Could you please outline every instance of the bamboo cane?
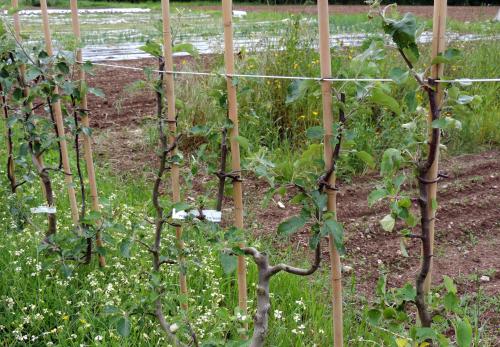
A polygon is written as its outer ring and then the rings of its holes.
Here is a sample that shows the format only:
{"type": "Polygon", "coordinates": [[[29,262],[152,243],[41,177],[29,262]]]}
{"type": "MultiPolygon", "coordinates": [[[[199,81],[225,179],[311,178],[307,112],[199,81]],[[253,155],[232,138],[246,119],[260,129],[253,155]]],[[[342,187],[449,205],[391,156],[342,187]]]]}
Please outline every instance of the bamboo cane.
{"type": "MultiPolygon", "coordinates": [[[[434,0],[433,24],[432,55],[432,60],[439,54],[444,52],[446,44],[445,38],[446,28],[447,4],[447,0],[434,0]]],[[[439,136],[438,138],[438,147],[435,160],[428,173],[427,180],[435,183],[427,184],[427,202],[428,214],[430,218],[429,227],[430,249],[432,255],[434,251],[435,217],[437,212],[433,208],[437,195],[437,184],[439,157],[439,136]]],[[[434,64],[431,69],[431,77],[434,79],[440,79],[443,74],[444,64],[434,64]]],[[[424,284],[424,289],[426,293],[430,291],[432,279],[433,261],[431,257],[430,268],[424,284]]],[[[442,87],[437,83],[437,96],[436,98],[439,109],[441,107],[442,99],[442,87]]],[[[432,115],[429,111],[428,122],[429,138],[432,130],[432,115]]]]}
{"type": "MultiPolygon", "coordinates": [[[[343,323],[342,300],[341,266],[339,253],[335,246],[332,235],[329,238],[329,245],[331,269],[333,316],[333,336],[334,346],[338,347],[343,345],[343,323]]],[[[318,0],[319,41],[321,78],[326,78],[331,77],[331,58],[329,40],[329,15],[328,0],[318,0]]],[[[332,160],[333,148],[331,142],[333,135],[332,99],[331,82],[327,81],[321,81],[322,96],[323,116],[323,125],[325,130],[324,141],[324,158],[326,169],[330,168],[332,164],[332,160]]],[[[333,212],[336,219],[336,191],[331,189],[327,189],[328,202],[327,204],[328,210],[333,212]]],[[[329,185],[334,187],[336,179],[335,172],[329,178],[329,185]]]]}
{"type": "MultiPolygon", "coordinates": [[[[241,173],[240,160],[240,150],[237,138],[239,134],[238,123],[237,105],[236,88],[231,77],[227,76],[226,81],[227,85],[228,113],[229,117],[233,124],[230,134],[231,164],[233,173],[239,177],[241,173]]],[[[226,73],[230,75],[234,73],[234,56],[233,39],[232,16],[232,0],[222,0],[223,19],[224,31],[224,57],[226,73]]],[[[237,269],[238,285],[238,297],[239,307],[244,315],[247,313],[247,293],[246,270],[246,264],[244,256],[238,256],[238,265],[237,269]]],[[[243,213],[242,183],[240,179],[233,179],[233,196],[235,212],[234,213],[234,224],[236,228],[244,229],[243,213]]],[[[247,323],[244,327],[247,328],[247,323]]]]}
{"type": "MultiPolygon", "coordinates": [[[[172,47],[172,38],[170,24],[170,15],[169,0],[162,0],[163,38],[163,44],[165,64],[166,70],[170,71],[174,71],[172,47]]],[[[177,127],[176,122],[175,94],[174,91],[174,78],[173,74],[166,74],[165,79],[164,88],[167,99],[167,107],[169,130],[169,144],[173,144],[175,140],[177,127]]],[[[179,166],[174,164],[171,170],[172,198],[174,203],[180,202],[179,173],[179,166]]],[[[187,281],[185,273],[182,264],[184,263],[182,254],[179,259],[181,266],[181,270],[179,275],[180,287],[180,291],[182,295],[187,296],[188,292],[187,281]]],[[[184,243],[182,239],[182,228],[177,225],[176,231],[177,244],[182,253],[184,247],[184,243]]],[[[187,310],[187,301],[183,301],[181,307],[187,310]]],[[[171,155],[175,155],[176,150],[172,150],[171,155]]]]}
{"type": "MultiPolygon", "coordinates": [[[[83,140],[84,154],[89,181],[91,201],[92,210],[96,212],[100,212],[99,200],[93,159],[91,139],[89,135],[84,132],[83,135],[83,140]]],[[[78,45],[81,43],[81,35],[77,0],[70,0],[72,23],[73,32],[78,45]]],[[[81,122],[84,127],[89,128],[88,104],[86,91],[81,94],[81,102],[80,107],[84,110],[82,117],[81,122]]],[[[97,247],[103,247],[103,242],[101,237],[101,233],[97,230],[96,235],[96,243],[97,247]]],[[[82,49],[79,46],[76,51],[76,59],[79,63],[83,61],[82,49]]],[[[85,81],[85,71],[81,68],[79,68],[79,77],[82,88],[85,81]]],[[[102,254],[98,254],[98,259],[100,267],[106,266],[106,262],[105,258],[102,254]]],[[[80,89],[84,91],[83,88],[80,89]]]]}
{"type": "MultiPolygon", "coordinates": [[[[58,99],[53,105],[58,135],[61,149],[63,169],[69,197],[71,210],[72,219],[75,226],[77,226],[79,222],[79,218],[77,202],[75,193],[69,160],[63,119],[60,101],[58,99]]],[[[42,17],[42,23],[44,34],[46,49],[48,55],[52,57],[53,53],[49,24],[49,20],[47,6],[47,0],[41,0],[40,2],[42,17]]],[[[54,93],[58,95],[58,87],[54,86],[54,93]]]]}

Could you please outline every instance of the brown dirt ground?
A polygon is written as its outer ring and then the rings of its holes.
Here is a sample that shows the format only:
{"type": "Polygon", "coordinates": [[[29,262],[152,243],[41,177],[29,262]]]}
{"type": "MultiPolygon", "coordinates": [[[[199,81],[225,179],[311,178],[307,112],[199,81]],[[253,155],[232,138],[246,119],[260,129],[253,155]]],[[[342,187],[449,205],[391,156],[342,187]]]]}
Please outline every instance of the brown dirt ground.
{"type": "MultiPolygon", "coordinates": [[[[497,6],[448,6],[448,17],[460,21],[486,20],[495,18],[499,7],[497,6]]],[[[242,10],[250,12],[254,11],[259,12],[281,12],[298,13],[317,14],[317,7],[314,5],[272,5],[268,6],[264,5],[234,5],[235,10],[242,10]]],[[[347,14],[368,13],[370,6],[362,5],[329,5],[330,14],[347,14]]],[[[403,13],[410,12],[418,16],[428,18],[432,18],[433,14],[433,6],[398,6],[399,12],[403,13]]],[[[203,9],[220,10],[220,7],[214,6],[196,6],[192,8],[203,9]]]]}

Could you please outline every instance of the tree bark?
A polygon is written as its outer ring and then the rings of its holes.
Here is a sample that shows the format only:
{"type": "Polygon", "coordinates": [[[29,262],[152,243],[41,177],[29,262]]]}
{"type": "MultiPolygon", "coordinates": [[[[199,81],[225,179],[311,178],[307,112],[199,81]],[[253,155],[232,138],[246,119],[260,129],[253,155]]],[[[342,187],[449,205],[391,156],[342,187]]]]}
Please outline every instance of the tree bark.
{"type": "Polygon", "coordinates": [[[273,266],[269,264],[268,255],[259,251],[252,247],[245,247],[241,250],[247,255],[252,256],[254,261],[258,268],[257,303],[257,310],[254,319],[254,328],[250,347],[260,347],[264,346],[265,341],[268,329],[268,325],[269,311],[271,307],[270,300],[270,281],[273,276],[282,271],[299,276],[307,276],[313,274],[319,267],[321,259],[320,243],[319,241],[315,251],[315,258],[313,263],[310,268],[306,269],[297,268],[286,264],[278,264],[273,266]]]}
{"type": "Polygon", "coordinates": [[[220,167],[218,174],[219,182],[218,188],[217,201],[216,210],[221,212],[222,208],[224,195],[225,182],[226,178],[226,165],[228,148],[226,138],[227,140],[227,129],[225,126],[222,130],[221,143],[220,167]]]}
{"type": "MultiPolygon", "coordinates": [[[[433,128],[431,132],[431,137],[426,161],[420,165],[418,172],[419,174],[419,204],[421,215],[421,233],[420,238],[422,242],[422,258],[421,267],[416,279],[416,298],[415,302],[417,307],[419,318],[423,327],[430,327],[432,320],[431,316],[428,310],[425,298],[426,293],[425,286],[425,281],[429,273],[433,256],[432,252],[430,232],[430,225],[433,218],[429,212],[433,210],[428,206],[429,202],[427,185],[437,183],[437,178],[434,180],[428,180],[428,173],[437,158],[439,148],[440,128],[433,128]]],[[[430,86],[424,87],[428,95],[432,121],[439,119],[440,113],[437,102],[435,88],[436,85],[431,79],[430,86]]]]}

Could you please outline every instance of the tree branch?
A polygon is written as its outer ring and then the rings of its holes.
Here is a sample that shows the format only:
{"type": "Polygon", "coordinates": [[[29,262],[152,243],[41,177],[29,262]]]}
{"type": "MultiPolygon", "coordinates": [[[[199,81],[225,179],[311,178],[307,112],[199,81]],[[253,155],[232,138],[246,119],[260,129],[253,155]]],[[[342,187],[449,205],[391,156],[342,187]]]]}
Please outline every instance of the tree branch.
{"type": "Polygon", "coordinates": [[[251,342],[250,347],[260,347],[264,346],[266,335],[267,337],[269,311],[271,307],[270,300],[270,281],[273,276],[282,271],[299,276],[307,276],[313,274],[319,267],[321,260],[321,244],[319,241],[315,251],[315,258],[309,269],[303,269],[284,264],[278,264],[274,266],[269,264],[268,255],[259,251],[253,247],[244,247],[240,249],[246,254],[251,256],[258,268],[257,303],[257,309],[254,318],[254,329],[251,342]]]}

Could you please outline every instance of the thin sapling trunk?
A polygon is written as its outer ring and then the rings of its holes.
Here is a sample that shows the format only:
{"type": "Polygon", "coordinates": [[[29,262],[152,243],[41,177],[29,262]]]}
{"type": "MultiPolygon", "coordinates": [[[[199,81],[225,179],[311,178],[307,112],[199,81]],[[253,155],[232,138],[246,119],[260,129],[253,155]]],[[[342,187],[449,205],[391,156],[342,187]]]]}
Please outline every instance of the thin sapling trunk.
{"type": "MultiPolygon", "coordinates": [[[[85,187],[81,165],[81,156],[79,144],[79,130],[78,109],[77,109],[75,100],[72,96],[73,118],[75,126],[75,139],[74,146],[76,157],[76,161],[77,173],[80,185],[81,205],[80,216],[80,220],[84,220],[86,214],[85,191],[85,187]]],[[[92,238],[87,236],[86,243],[87,241],[87,246],[85,254],[84,261],[87,265],[91,262],[92,254],[92,238]]]]}
{"type": "Polygon", "coordinates": [[[220,170],[217,174],[219,181],[218,188],[217,201],[216,210],[221,211],[222,209],[224,194],[226,175],[226,165],[228,149],[227,144],[227,127],[223,127],[222,131],[221,144],[220,166],[220,170]]]}
{"type": "MultiPolygon", "coordinates": [[[[430,225],[433,218],[428,211],[432,211],[428,205],[428,185],[437,183],[439,176],[434,179],[428,179],[429,171],[437,158],[439,148],[440,136],[440,128],[432,128],[431,137],[428,147],[428,152],[426,161],[420,165],[418,169],[419,199],[418,199],[421,215],[421,233],[420,237],[422,244],[422,256],[421,267],[416,279],[416,297],[415,302],[417,307],[419,318],[423,327],[431,327],[432,318],[428,310],[425,298],[426,293],[425,288],[425,281],[429,273],[433,256],[432,252],[430,232],[430,225]]],[[[433,80],[429,80],[429,85],[424,87],[428,95],[432,122],[440,118],[440,111],[437,100],[436,84],[433,80]]]]}
{"type": "Polygon", "coordinates": [[[15,193],[17,187],[15,173],[15,169],[13,152],[13,148],[12,129],[8,126],[9,112],[7,101],[3,89],[2,85],[0,83],[0,93],[2,96],[2,108],[5,119],[6,125],[7,152],[7,177],[10,183],[12,193],[15,193]]]}
{"type": "MultiPolygon", "coordinates": [[[[176,263],[173,261],[166,261],[161,259],[161,241],[163,228],[166,222],[163,208],[160,203],[160,190],[164,175],[169,168],[167,165],[167,160],[169,156],[176,148],[180,136],[176,137],[174,142],[169,145],[167,135],[165,131],[164,107],[163,96],[159,90],[163,82],[163,73],[159,72],[159,77],[156,94],[157,100],[157,123],[160,140],[159,166],[153,187],[152,196],[152,202],[156,213],[154,222],[155,230],[154,242],[152,247],[147,247],[152,256],[152,268],[155,273],[159,272],[162,264],[167,264],[176,263]]],[[[166,333],[170,343],[175,346],[185,346],[177,337],[172,327],[167,321],[164,314],[161,299],[163,292],[162,287],[155,287],[158,295],[154,302],[154,313],[163,331],[166,333]]],[[[164,71],[164,59],[159,56],[159,71],[164,71]]]]}
{"type": "MultiPolygon", "coordinates": [[[[430,177],[431,168],[435,165],[438,158],[438,154],[440,142],[440,128],[432,128],[428,148],[427,159],[417,167],[418,175],[419,196],[418,200],[421,216],[421,234],[416,237],[422,241],[422,256],[420,270],[416,279],[416,296],[415,301],[420,321],[423,327],[430,327],[432,322],[432,317],[428,309],[426,301],[426,290],[425,285],[426,279],[430,272],[433,254],[432,253],[431,224],[434,218],[432,206],[429,206],[429,191],[428,186],[437,183],[440,177],[430,177]]],[[[414,77],[419,84],[423,91],[427,92],[429,103],[431,119],[429,125],[439,119],[441,111],[437,97],[437,84],[434,80],[429,78],[427,84],[418,74],[414,73],[414,77]]],[[[410,70],[413,71],[413,64],[406,56],[403,50],[399,49],[399,52],[410,70]]]]}

